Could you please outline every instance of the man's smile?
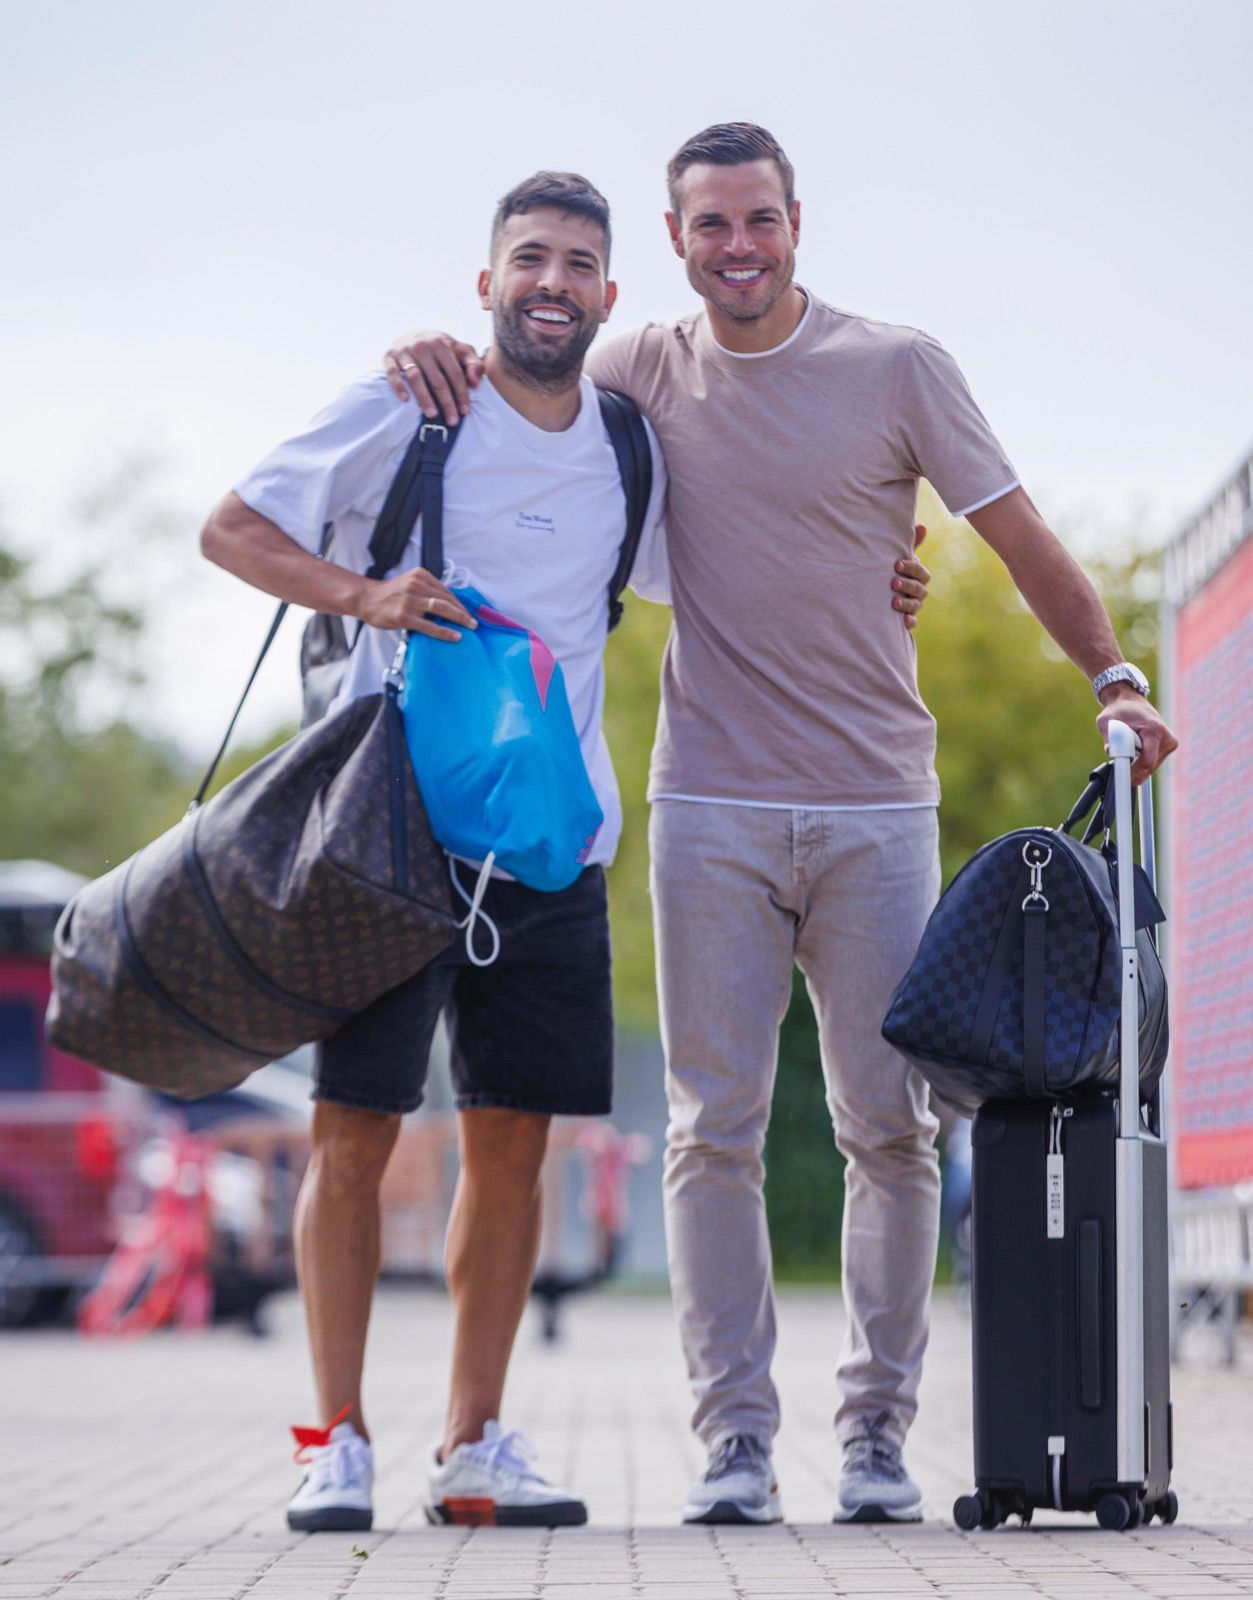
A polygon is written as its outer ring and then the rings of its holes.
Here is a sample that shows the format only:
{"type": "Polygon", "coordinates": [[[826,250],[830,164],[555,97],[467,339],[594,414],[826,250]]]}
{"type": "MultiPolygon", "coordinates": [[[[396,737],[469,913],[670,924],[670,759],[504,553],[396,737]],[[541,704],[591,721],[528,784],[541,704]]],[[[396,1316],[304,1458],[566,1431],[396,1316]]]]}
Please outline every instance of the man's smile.
{"type": "Polygon", "coordinates": [[[587,275],[597,281],[584,285],[575,268],[558,267],[558,275],[546,281],[542,267],[527,265],[516,274],[523,280],[516,295],[506,296],[494,311],[496,344],[517,370],[545,383],[568,378],[576,381],[581,360],[604,317],[607,286],[598,273],[587,275]]]}
{"type": "Polygon", "coordinates": [[[577,319],[567,310],[555,304],[541,304],[526,308],[523,313],[529,321],[551,327],[566,327],[577,319]]]}

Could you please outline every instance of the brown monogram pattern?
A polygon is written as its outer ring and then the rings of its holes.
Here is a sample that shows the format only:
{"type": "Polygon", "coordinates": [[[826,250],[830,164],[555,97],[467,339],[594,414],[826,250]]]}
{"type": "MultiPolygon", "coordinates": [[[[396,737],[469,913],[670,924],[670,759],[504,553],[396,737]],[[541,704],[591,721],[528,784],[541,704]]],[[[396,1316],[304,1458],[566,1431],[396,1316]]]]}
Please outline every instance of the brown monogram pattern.
{"type": "Polygon", "coordinates": [[[387,718],[396,714],[381,695],[359,698],[259,762],[203,807],[195,823],[196,852],[219,918],[261,982],[240,968],[196,893],[184,856],[191,819],[185,819],[125,864],[83,889],[63,914],[55,942],[48,1034],[59,1047],[123,1075],[187,1097],[233,1086],[258,1064],[334,1031],[344,1019],[417,971],[450,942],[454,929],[445,857],[433,840],[407,755],[400,747],[399,775],[392,773],[387,718]],[[148,994],[128,962],[115,910],[116,882],[127,867],[126,916],[142,961],[170,1004],[148,994]],[[389,785],[404,785],[408,887],[401,893],[393,855],[389,785]]]}
{"type": "Polygon", "coordinates": [[[261,1060],[210,1046],[145,994],[132,980],[114,924],[113,897],[117,879],[125,869],[125,863],[84,890],[65,911],[58,926],[54,959],[54,991],[48,1014],[48,1033],[59,1047],[151,1087],[188,1097],[236,1086],[261,1060]]]}

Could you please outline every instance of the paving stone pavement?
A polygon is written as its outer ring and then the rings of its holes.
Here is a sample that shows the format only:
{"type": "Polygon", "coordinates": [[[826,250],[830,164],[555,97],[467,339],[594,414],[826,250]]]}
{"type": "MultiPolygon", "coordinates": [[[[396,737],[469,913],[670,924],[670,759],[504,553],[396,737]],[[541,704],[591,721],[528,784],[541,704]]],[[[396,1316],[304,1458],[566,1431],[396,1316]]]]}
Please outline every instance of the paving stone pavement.
{"type": "Polygon", "coordinates": [[[925,1494],[925,1522],[898,1529],[832,1526],[836,1457],[830,1422],[840,1319],[832,1294],[806,1290],[782,1295],[778,1368],[785,1418],[776,1453],[788,1523],[763,1529],[686,1529],[675,1524],[684,1489],[703,1462],[687,1427],[688,1403],[669,1305],[662,1297],[606,1292],[569,1305],[560,1343],[544,1347],[528,1322],[511,1377],[506,1422],[532,1435],[549,1476],[576,1485],[590,1502],[591,1525],[566,1531],[429,1529],[419,1507],[419,1461],[439,1427],[449,1334],[448,1302],[431,1292],[384,1288],[375,1310],[367,1394],[380,1472],[374,1533],[300,1536],[286,1530],[282,1509],[296,1479],[284,1426],[312,1418],[298,1303],[288,1295],[273,1305],[271,1337],[258,1341],[232,1329],[163,1334],[133,1343],[85,1342],[62,1330],[9,1335],[0,1340],[0,1600],[495,1600],[804,1600],[804,1596],[951,1597],[1047,1596],[1060,1600],[1253,1594],[1253,1382],[1246,1352],[1243,1369],[1191,1364],[1175,1369],[1177,1525],[1118,1535],[1100,1532],[1090,1519],[1038,1515],[1032,1528],[963,1535],[950,1522],[952,1498],[971,1488],[968,1322],[952,1297],[938,1300],[918,1422],[909,1440],[908,1461],[925,1494]]]}

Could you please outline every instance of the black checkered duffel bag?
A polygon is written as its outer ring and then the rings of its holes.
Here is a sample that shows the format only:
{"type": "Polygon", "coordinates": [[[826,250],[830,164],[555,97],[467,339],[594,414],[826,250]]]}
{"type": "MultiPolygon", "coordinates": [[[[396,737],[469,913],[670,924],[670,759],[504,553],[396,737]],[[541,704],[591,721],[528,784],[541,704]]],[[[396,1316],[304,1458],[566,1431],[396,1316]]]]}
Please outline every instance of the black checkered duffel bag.
{"type": "MultiPolygon", "coordinates": [[[[1108,763],[1093,771],[1087,788],[1061,828],[1033,827],[1011,832],[982,847],[954,878],[930,917],[914,960],[893,996],[882,1026],[883,1036],[924,1073],[940,1100],[968,1116],[987,1100],[1013,1098],[1073,1098],[1087,1090],[1116,1087],[1119,1070],[1121,979],[1111,768],[1108,763]],[[1096,807],[1082,844],[1069,832],[1096,807]],[[1099,849],[1089,842],[1104,833],[1099,849]]],[[[1151,929],[1165,918],[1145,874],[1135,867],[1140,1010],[1141,1093],[1147,1098],[1164,1069],[1168,1042],[1167,988],[1151,929]]]]}

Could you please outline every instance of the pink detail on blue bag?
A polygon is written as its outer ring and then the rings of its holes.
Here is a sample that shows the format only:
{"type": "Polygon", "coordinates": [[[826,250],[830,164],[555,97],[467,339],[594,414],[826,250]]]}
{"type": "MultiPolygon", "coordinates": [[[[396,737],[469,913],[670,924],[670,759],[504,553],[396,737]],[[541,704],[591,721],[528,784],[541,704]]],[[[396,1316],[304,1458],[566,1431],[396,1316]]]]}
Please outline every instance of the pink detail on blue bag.
{"type": "Polygon", "coordinates": [[[478,623],[454,644],[417,632],[407,641],[401,702],[407,746],[435,839],[453,856],[480,863],[493,851],[500,867],[529,887],[555,892],[572,884],[586,863],[604,819],[585,766],[560,667],[546,643],[532,631],[493,607],[473,588],[453,588],[453,592],[478,623]]]}
{"type": "Polygon", "coordinates": [[[492,607],[485,605],[479,607],[478,617],[503,627],[515,629],[526,634],[530,643],[530,661],[542,709],[546,709],[549,685],[556,665],[555,657],[540,636],[492,607]]]}

